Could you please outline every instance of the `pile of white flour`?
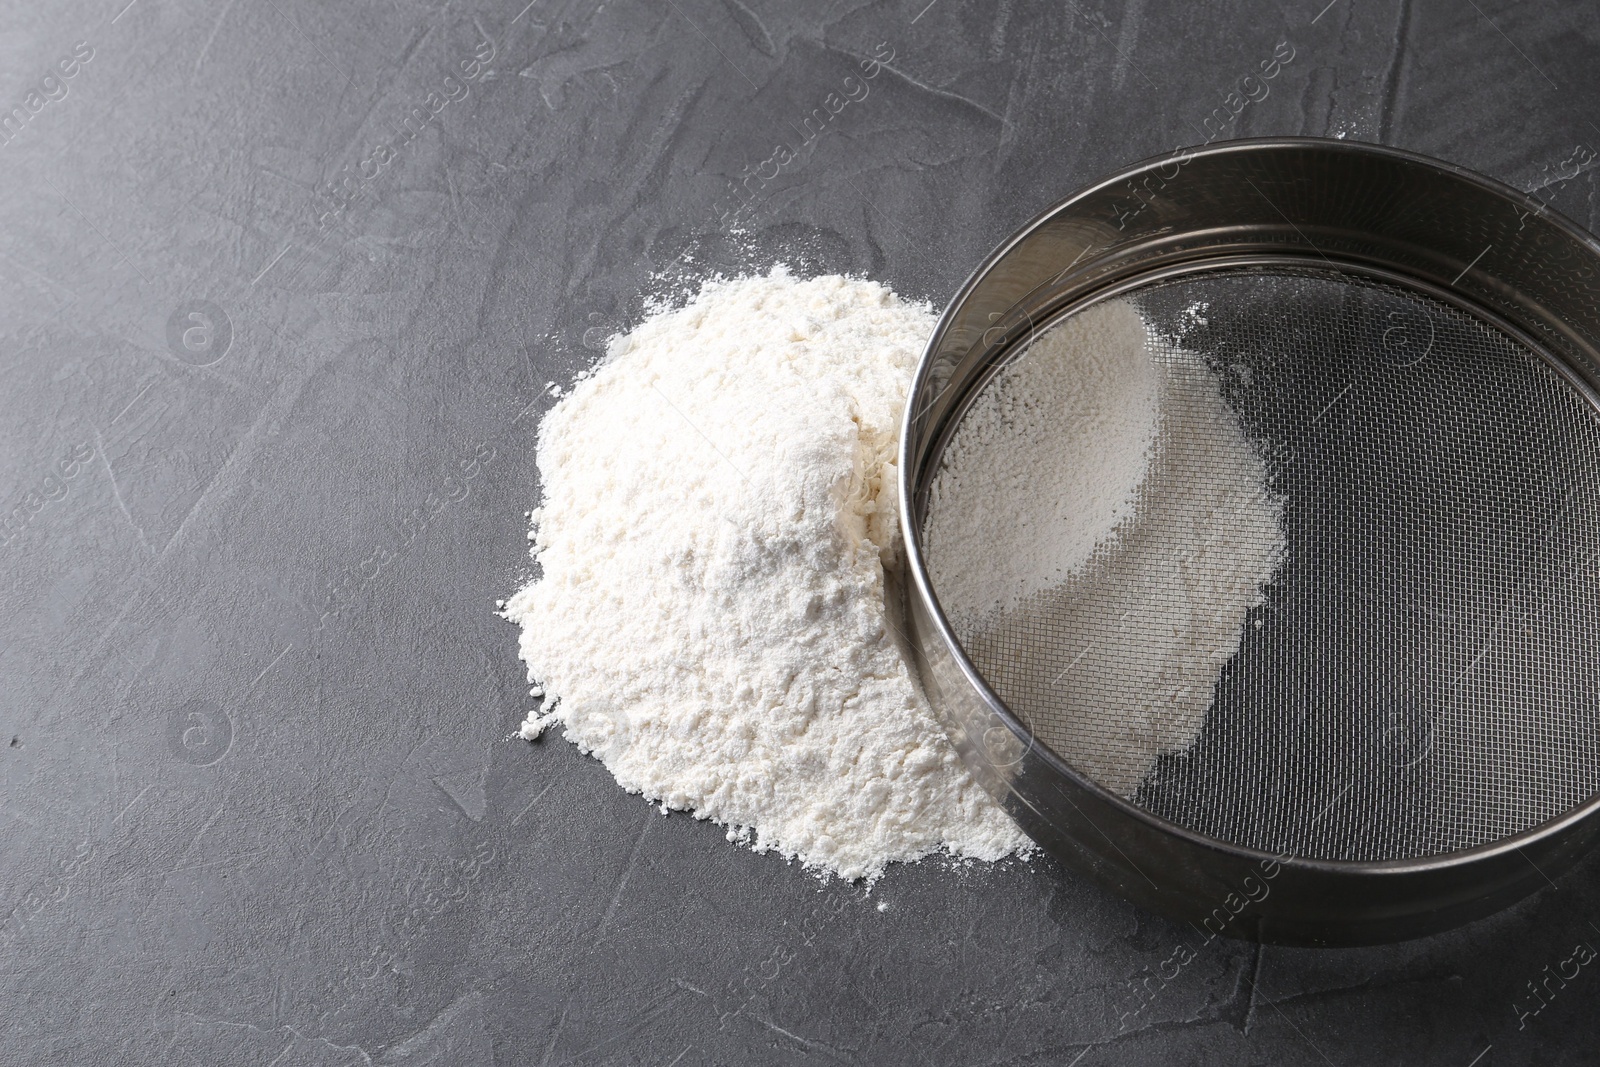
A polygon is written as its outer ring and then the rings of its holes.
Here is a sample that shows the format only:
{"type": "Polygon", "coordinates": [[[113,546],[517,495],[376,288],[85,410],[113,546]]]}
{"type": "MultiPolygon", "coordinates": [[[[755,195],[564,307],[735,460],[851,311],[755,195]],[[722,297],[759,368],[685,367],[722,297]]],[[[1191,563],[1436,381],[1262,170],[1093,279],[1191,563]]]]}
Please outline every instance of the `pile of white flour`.
{"type": "Polygon", "coordinates": [[[522,627],[520,652],[544,701],[522,729],[530,739],[558,722],[570,740],[605,763],[625,790],[730,827],[728,836],[850,878],[876,878],[887,864],[940,851],[990,861],[1027,847],[1026,838],[969,776],[918,694],[885,615],[884,576],[898,538],[894,459],[906,388],[934,317],[873,282],[835,277],[798,281],[780,268],[769,276],[708,285],[687,307],[661,312],[610,344],[605,360],[544,418],[536,445],[544,501],[534,515],[534,553],[543,575],[511,598],[504,613],[522,627]]]}
{"type": "Polygon", "coordinates": [[[1137,309],[1124,300],[1094,305],[1041,335],[973,401],[945,455],[931,491],[924,550],[932,585],[962,644],[996,692],[1056,751],[1112,791],[1131,798],[1164,754],[1187,750],[1201,730],[1224,669],[1240,649],[1245,625],[1286,554],[1280,502],[1268,493],[1266,467],[1221,393],[1216,377],[1197,354],[1157,343],[1137,309]]]}

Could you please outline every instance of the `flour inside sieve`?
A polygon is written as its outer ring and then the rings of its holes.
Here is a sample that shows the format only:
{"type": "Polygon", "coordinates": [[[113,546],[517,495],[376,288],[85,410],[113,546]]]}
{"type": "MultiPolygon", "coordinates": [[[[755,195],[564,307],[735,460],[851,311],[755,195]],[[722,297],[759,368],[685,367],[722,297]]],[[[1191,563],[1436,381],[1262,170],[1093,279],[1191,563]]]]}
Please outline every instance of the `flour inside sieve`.
{"type": "Polygon", "coordinates": [[[1186,750],[1199,733],[1224,668],[1239,650],[1246,622],[1285,556],[1281,501],[1268,491],[1266,463],[1224,398],[1217,375],[1198,354],[1158,341],[1131,300],[1115,299],[1093,305],[1043,330],[974,397],[945,450],[930,490],[924,536],[931,584],[959,640],[995,692],[1058,754],[1111,791],[1132,798],[1164,754],[1186,750]]]}

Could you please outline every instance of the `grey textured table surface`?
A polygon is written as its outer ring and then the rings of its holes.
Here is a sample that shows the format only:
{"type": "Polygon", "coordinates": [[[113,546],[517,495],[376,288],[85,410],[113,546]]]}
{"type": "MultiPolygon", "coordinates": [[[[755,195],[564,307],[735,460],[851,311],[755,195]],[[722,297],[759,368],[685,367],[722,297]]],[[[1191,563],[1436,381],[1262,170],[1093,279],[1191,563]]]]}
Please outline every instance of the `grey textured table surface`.
{"type": "Polygon", "coordinates": [[[941,304],[989,248],[1040,208],[1112,168],[1213,134],[1326,134],[1396,144],[1467,165],[1542,196],[1593,230],[1600,13],[1589,4],[1488,0],[1334,0],[795,3],[776,0],[393,0],[72,0],[0,11],[0,484],[9,510],[0,551],[0,1062],[7,1064],[1082,1064],[1542,1064],[1595,1062],[1600,973],[1549,981],[1579,942],[1600,945],[1594,862],[1508,912],[1447,935],[1381,949],[1321,952],[1212,944],[1132,1020],[1117,1013],[1185,934],[1043,861],[989,868],[930,863],[892,870],[870,895],[730,846],[717,826],[656,814],[558,737],[533,745],[507,738],[529,705],[512,628],[491,612],[527,572],[524,511],[535,504],[532,434],[555,382],[592,360],[597,341],[683,277],[790,262],[802,270],[861,272],[941,304]],[[874,51],[894,58],[792,163],[762,166],[874,51]],[[1224,96],[1283,42],[1293,55],[1235,117],[1224,96]],[[731,179],[754,171],[755,203],[727,218],[731,179]]]}

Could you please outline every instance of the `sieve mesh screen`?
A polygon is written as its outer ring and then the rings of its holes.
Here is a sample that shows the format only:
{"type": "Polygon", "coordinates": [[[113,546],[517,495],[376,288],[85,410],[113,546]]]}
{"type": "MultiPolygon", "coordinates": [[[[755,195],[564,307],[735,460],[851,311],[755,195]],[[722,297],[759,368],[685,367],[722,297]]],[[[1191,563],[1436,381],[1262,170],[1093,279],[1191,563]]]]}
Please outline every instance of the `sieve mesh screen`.
{"type": "MultiPolygon", "coordinates": [[[[1117,665],[1148,656],[1194,608],[1163,592],[1163,567],[1245,567],[1267,550],[1261,525],[1218,510],[1204,529],[1144,524],[1137,560],[1123,544],[1021,610],[977,620],[934,587],[968,657],[1012,711],[1064,760],[1158,816],[1211,837],[1276,853],[1364,862],[1419,857],[1481,845],[1549,820],[1600,791],[1600,417],[1585,395],[1541,357],[1490,324],[1426,294],[1346,274],[1274,269],[1192,275],[1145,286],[1133,299],[1152,328],[1154,357],[1176,378],[1210,375],[1254,449],[1279,521],[1281,562],[1238,626],[1239,636],[1210,671],[1210,710],[1177,741],[1151,734],[1149,706],[1172,695],[1117,665]],[[1099,672],[1088,703],[1071,672],[1099,672]],[[1131,615],[1119,595],[1145,598],[1131,615]]],[[[1231,463],[1227,434],[1171,439],[1162,421],[1145,485],[1210,492],[1231,463]]]]}

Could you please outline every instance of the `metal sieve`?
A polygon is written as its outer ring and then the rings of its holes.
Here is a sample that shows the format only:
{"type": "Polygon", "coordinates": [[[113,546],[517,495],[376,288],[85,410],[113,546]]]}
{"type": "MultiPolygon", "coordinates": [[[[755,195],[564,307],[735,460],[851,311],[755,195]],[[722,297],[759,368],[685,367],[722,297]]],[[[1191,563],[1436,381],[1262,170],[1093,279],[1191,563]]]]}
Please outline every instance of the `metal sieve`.
{"type": "MultiPolygon", "coordinates": [[[[1509,905],[1568,869],[1594,841],[1600,778],[1600,243],[1532,197],[1448,164],[1377,146],[1313,139],[1229,142],[1145,162],[1080,192],[1036,218],[989,257],[947,307],[925,351],[910,393],[899,456],[908,636],[929,701],[972,772],[1032,837],[1062,860],[1145,908],[1228,935],[1292,944],[1377,944],[1446,929],[1509,905]],[[1149,326],[1153,357],[1174,373],[1208,377],[1252,449],[1278,516],[1283,553],[1201,696],[1205,715],[1180,743],[1133,753],[1128,724],[1167,694],[1142,685],[1060,683],[1087,663],[1137,663],[1179,619],[1120,610],[1115,587],[1080,595],[1070,582],[1013,617],[979,623],[930,577],[950,562],[929,557],[929,493],[969,411],[1052,331],[1108,301],[1131,302],[1149,326]]],[[[1225,511],[1203,528],[1146,529],[1167,557],[1240,567],[1260,527],[1233,526],[1225,511]]],[[[1219,461],[1206,437],[1166,441],[1158,430],[1149,461],[1168,485],[1205,485],[1219,461]]],[[[1024,484],[1012,500],[961,503],[1011,521],[1034,505],[1024,484]]],[[[991,557],[960,588],[1000,581],[1007,561],[991,557]]]]}

